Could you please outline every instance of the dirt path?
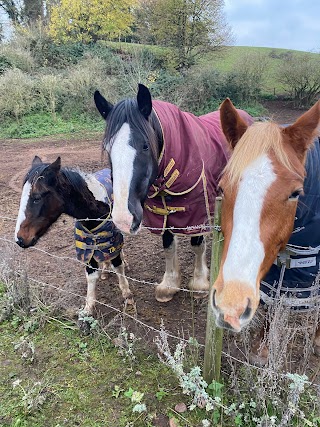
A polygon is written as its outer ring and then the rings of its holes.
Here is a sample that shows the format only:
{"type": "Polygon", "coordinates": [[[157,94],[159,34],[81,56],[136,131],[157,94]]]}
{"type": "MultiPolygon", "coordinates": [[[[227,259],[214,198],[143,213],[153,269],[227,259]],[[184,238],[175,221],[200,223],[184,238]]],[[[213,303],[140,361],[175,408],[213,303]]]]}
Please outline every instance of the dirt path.
{"type": "MultiPolygon", "coordinates": [[[[136,280],[129,280],[137,305],[137,318],[152,327],[159,328],[162,318],[168,331],[175,335],[181,334],[186,337],[195,335],[200,342],[204,341],[206,315],[206,300],[193,301],[188,292],[180,292],[168,304],[159,304],[154,297],[154,284],[160,281],[164,270],[164,261],[162,257],[161,239],[144,230],[138,236],[126,237],[125,254],[129,267],[126,274],[136,280]]],[[[34,155],[38,155],[45,161],[54,161],[57,156],[62,156],[62,165],[78,167],[86,171],[93,171],[104,168],[100,157],[100,139],[76,140],[71,141],[62,139],[59,141],[47,139],[43,141],[29,142],[19,140],[9,141],[0,141],[0,217],[17,218],[22,180],[30,165],[34,155]]],[[[0,242],[0,247],[5,246],[2,253],[8,252],[17,259],[27,263],[29,276],[35,279],[58,287],[68,292],[85,295],[86,291],[86,282],[83,267],[74,260],[73,220],[63,216],[41,240],[36,248],[45,252],[30,249],[25,251],[13,245],[0,242]],[[60,257],[70,257],[70,260],[54,258],[48,254],[60,257]]],[[[113,274],[105,281],[99,283],[97,299],[108,306],[97,306],[97,316],[105,322],[112,322],[116,314],[109,306],[122,310],[122,300],[113,274]]],[[[186,238],[179,245],[179,255],[183,280],[182,287],[187,287],[192,271],[193,256],[186,238]]],[[[60,294],[55,290],[47,287],[45,296],[53,301],[58,299],[60,307],[77,310],[84,302],[70,294],[60,294]]],[[[278,102],[271,113],[274,118],[282,122],[290,122],[300,115],[301,111],[293,111],[283,107],[278,102]]],[[[13,239],[15,222],[0,218],[0,238],[13,239]]],[[[142,336],[153,333],[148,328],[144,328],[142,336]]],[[[209,261],[210,241],[207,254],[209,261]]]]}

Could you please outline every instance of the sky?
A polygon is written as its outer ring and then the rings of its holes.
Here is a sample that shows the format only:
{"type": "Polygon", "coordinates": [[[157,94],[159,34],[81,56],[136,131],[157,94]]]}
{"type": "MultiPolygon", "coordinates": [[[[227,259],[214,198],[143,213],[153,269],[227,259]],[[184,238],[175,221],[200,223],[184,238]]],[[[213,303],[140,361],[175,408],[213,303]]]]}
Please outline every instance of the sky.
{"type": "Polygon", "coordinates": [[[227,22],[232,28],[235,39],[235,45],[242,46],[252,46],[282,48],[316,52],[320,52],[320,0],[225,0],[225,11],[227,22]]]}

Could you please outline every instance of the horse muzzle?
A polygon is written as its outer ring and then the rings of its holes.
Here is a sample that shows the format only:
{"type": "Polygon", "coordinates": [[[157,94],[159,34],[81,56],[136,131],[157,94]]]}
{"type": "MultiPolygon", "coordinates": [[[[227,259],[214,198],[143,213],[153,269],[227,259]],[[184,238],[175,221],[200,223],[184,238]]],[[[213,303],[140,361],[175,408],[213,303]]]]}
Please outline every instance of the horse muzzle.
{"type": "Polygon", "coordinates": [[[35,245],[38,239],[35,237],[33,238],[29,241],[26,240],[21,237],[17,237],[16,239],[16,243],[22,248],[28,248],[35,245]]]}
{"type": "Polygon", "coordinates": [[[215,321],[217,326],[234,332],[240,332],[250,321],[254,312],[251,307],[251,302],[249,298],[247,299],[245,308],[239,310],[230,308],[228,309],[222,309],[217,305],[216,298],[216,291],[214,287],[209,297],[210,299],[209,301],[215,316],[215,321]]]}

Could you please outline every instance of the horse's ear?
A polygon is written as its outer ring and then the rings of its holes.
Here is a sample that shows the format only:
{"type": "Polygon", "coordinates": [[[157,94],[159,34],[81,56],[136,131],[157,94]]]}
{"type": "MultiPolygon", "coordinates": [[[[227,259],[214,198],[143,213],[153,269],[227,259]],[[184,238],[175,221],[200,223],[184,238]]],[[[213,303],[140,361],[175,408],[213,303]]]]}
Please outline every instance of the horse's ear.
{"type": "Polygon", "coordinates": [[[106,120],[109,114],[113,108],[113,105],[106,100],[100,93],[97,89],[94,94],[94,98],[95,104],[102,117],[106,120]]]}
{"type": "Polygon", "coordinates": [[[228,98],[220,105],[220,116],[221,126],[224,134],[227,140],[230,144],[233,150],[237,143],[245,132],[249,126],[245,122],[241,117],[229,98],[228,98]]]}
{"type": "Polygon", "coordinates": [[[54,172],[56,174],[60,171],[61,165],[61,158],[60,156],[44,170],[47,172],[54,172]]]}
{"type": "Polygon", "coordinates": [[[303,160],[307,149],[313,142],[315,137],[319,135],[320,125],[320,101],[316,101],[318,102],[305,113],[292,125],[287,127],[282,130],[283,134],[288,135],[291,143],[294,147],[296,152],[297,152],[303,160]]]}
{"type": "Polygon", "coordinates": [[[33,159],[32,163],[32,167],[38,166],[39,165],[43,163],[40,157],[36,155],[35,156],[33,159]]]}
{"type": "Polygon", "coordinates": [[[142,84],[139,84],[138,87],[137,99],[138,107],[143,116],[147,119],[151,113],[152,109],[152,101],[151,94],[148,88],[142,84]]]}

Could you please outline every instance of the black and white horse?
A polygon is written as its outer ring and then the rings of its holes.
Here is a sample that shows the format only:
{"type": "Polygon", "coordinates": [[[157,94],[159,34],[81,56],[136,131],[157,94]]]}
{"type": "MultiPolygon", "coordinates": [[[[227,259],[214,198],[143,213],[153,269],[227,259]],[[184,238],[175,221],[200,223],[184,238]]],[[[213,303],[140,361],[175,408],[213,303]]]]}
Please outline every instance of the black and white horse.
{"type": "MultiPolygon", "coordinates": [[[[125,99],[114,106],[110,103],[96,90],[94,97],[97,109],[105,120],[107,125],[103,145],[109,154],[112,171],[114,198],[112,218],[118,228],[124,232],[134,234],[138,232],[143,218],[145,225],[151,227],[152,231],[162,235],[166,264],[166,270],[161,283],[156,286],[156,299],[161,302],[169,301],[180,288],[181,280],[177,254],[177,235],[191,235],[191,245],[195,254],[194,274],[189,286],[195,293],[195,297],[209,290],[208,271],[205,255],[205,241],[203,235],[211,231],[214,203],[220,174],[226,164],[228,157],[228,145],[221,130],[219,112],[215,112],[199,117],[182,111],[174,105],[166,102],[152,100],[149,90],[139,83],[137,97],[125,99]]],[[[252,119],[247,113],[240,111],[241,116],[250,124],[252,119]]]]}
{"type": "MultiPolygon", "coordinates": [[[[77,221],[75,227],[75,234],[78,259],[82,260],[86,265],[87,291],[86,304],[83,312],[86,316],[92,314],[96,298],[96,285],[101,269],[105,269],[110,261],[118,277],[119,287],[126,302],[132,303],[132,297],[128,282],[125,276],[123,260],[121,255],[123,243],[123,236],[108,219],[111,210],[110,197],[106,186],[101,183],[94,174],[88,174],[78,170],[66,168],[61,168],[61,161],[59,156],[53,163],[43,163],[39,157],[35,156],[31,167],[24,180],[18,217],[16,222],[15,239],[16,243],[23,248],[27,248],[36,244],[41,236],[45,234],[49,228],[63,213],[75,218],[92,218],[88,221],[77,221]],[[102,231],[101,224],[106,224],[107,230],[102,231]],[[103,238],[107,236],[108,242],[103,238]],[[103,222],[100,218],[106,218],[103,222]],[[92,242],[88,245],[88,239],[92,242]]],[[[105,278],[104,271],[100,277],[105,278]]]]}

